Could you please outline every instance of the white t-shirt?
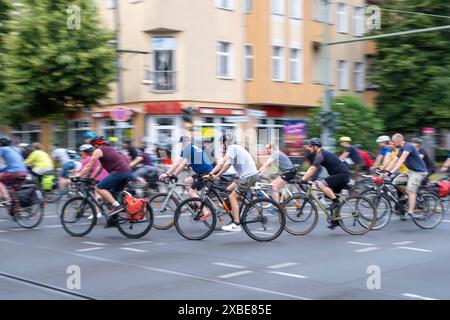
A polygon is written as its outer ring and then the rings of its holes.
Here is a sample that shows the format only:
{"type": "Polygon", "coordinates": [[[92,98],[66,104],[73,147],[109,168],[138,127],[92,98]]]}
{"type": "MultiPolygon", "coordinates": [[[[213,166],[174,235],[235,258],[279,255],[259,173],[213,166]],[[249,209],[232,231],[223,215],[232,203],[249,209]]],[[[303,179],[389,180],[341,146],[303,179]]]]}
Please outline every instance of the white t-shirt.
{"type": "Polygon", "coordinates": [[[60,161],[61,165],[65,165],[68,162],[72,161],[69,156],[67,151],[63,148],[57,148],[52,151],[52,154],[51,154],[54,159],[58,159],[60,161]]]}
{"type": "Polygon", "coordinates": [[[242,146],[236,145],[232,145],[227,149],[226,155],[230,158],[230,162],[233,166],[237,173],[241,179],[254,175],[258,173],[255,162],[251,156],[242,146]]]}

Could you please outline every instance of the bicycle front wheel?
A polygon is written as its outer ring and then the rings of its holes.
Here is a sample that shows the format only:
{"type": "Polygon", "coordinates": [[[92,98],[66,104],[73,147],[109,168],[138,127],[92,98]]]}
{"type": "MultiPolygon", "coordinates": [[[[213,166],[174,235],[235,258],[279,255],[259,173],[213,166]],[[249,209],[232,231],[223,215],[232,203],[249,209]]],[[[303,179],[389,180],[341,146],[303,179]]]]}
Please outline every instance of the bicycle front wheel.
{"type": "Polygon", "coordinates": [[[362,193],[361,192],[361,196],[365,197],[370,200],[373,204],[376,210],[377,217],[376,219],[376,223],[372,230],[379,230],[383,228],[388,225],[391,219],[392,211],[392,206],[389,199],[386,195],[378,193],[376,189],[368,189],[362,193]]]}
{"type": "Polygon", "coordinates": [[[214,230],[216,225],[217,219],[215,210],[210,203],[202,201],[202,198],[189,198],[180,203],[176,210],[174,218],[176,228],[180,235],[189,240],[201,240],[207,238],[214,230]]]}
{"type": "Polygon", "coordinates": [[[178,200],[172,196],[169,199],[167,193],[159,193],[150,197],[148,201],[149,205],[152,207],[154,215],[154,222],[153,226],[158,230],[168,230],[174,226],[174,215],[175,211],[179,204],[178,200]]]}
{"type": "Polygon", "coordinates": [[[64,204],[61,212],[60,219],[62,225],[65,231],[70,235],[76,237],[82,237],[86,235],[91,232],[97,221],[97,216],[96,207],[92,203],[92,202],[82,197],[77,197],[70,199],[64,204]]]}
{"type": "Polygon", "coordinates": [[[254,240],[265,242],[273,240],[280,236],[286,225],[286,216],[284,211],[281,206],[271,199],[264,198],[260,198],[250,202],[250,203],[245,209],[242,215],[242,219],[241,223],[246,233],[254,240]]]}
{"type": "Polygon", "coordinates": [[[358,196],[349,196],[341,204],[336,215],[336,219],[339,223],[342,228],[348,233],[354,235],[362,235],[370,231],[375,226],[376,222],[376,210],[372,202],[368,199],[364,197],[358,196]]]}
{"type": "Polygon", "coordinates": [[[153,212],[151,207],[147,203],[144,209],[144,212],[142,216],[138,218],[133,218],[128,212],[124,211],[118,214],[118,222],[117,227],[120,233],[126,237],[132,239],[138,239],[144,236],[151,230],[153,223],[153,212]]]}
{"type": "Polygon", "coordinates": [[[416,213],[412,216],[413,222],[419,227],[423,229],[430,229],[434,228],[441,223],[443,219],[445,210],[441,199],[437,195],[430,193],[425,193],[418,196],[416,206],[416,213]]]}

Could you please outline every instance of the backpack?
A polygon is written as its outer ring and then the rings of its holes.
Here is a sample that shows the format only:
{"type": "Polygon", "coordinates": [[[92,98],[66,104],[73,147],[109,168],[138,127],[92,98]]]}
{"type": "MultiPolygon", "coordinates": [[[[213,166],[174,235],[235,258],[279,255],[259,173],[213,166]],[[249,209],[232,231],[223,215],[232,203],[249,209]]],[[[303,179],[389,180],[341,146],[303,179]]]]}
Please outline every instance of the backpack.
{"type": "Polygon", "coordinates": [[[27,185],[29,186],[24,186],[15,192],[16,196],[19,201],[21,207],[24,208],[29,207],[40,202],[40,200],[36,192],[37,188],[35,185],[27,185]]]}
{"type": "Polygon", "coordinates": [[[359,152],[362,159],[363,159],[365,166],[370,167],[372,167],[374,163],[374,161],[373,159],[368,152],[360,150],[359,152]]]}
{"type": "Polygon", "coordinates": [[[439,181],[441,182],[437,182],[436,184],[438,188],[439,196],[443,198],[450,194],[450,181],[439,181]]]}

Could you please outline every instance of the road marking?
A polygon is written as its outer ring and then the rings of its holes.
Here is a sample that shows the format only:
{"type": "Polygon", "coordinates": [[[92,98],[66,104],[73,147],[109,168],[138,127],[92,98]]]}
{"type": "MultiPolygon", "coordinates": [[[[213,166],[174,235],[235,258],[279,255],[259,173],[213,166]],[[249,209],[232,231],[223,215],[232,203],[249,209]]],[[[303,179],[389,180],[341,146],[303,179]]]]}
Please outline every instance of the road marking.
{"type": "Polygon", "coordinates": [[[230,232],[226,232],[224,233],[217,233],[214,235],[222,236],[227,235],[231,235],[236,233],[230,232]]]}
{"type": "Polygon", "coordinates": [[[155,243],[155,245],[164,245],[167,243],[161,242],[157,242],[159,243],[155,243]]]}
{"type": "Polygon", "coordinates": [[[413,241],[405,241],[401,242],[396,242],[391,244],[395,245],[399,245],[402,246],[400,245],[411,244],[415,242],[413,241]]]}
{"type": "Polygon", "coordinates": [[[4,219],[0,219],[0,222],[5,222],[10,220],[4,219]]]}
{"type": "Polygon", "coordinates": [[[43,217],[48,218],[57,218],[60,216],[56,215],[46,215],[43,217]]]}
{"type": "Polygon", "coordinates": [[[173,219],[173,215],[167,214],[169,215],[155,215],[154,218],[165,218],[172,217],[173,219]]]}
{"type": "Polygon", "coordinates": [[[107,244],[95,242],[82,242],[82,243],[90,245],[99,246],[106,246],[107,244]]]}
{"type": "Polygon", "coordinates": [[[438,300],[438,299],[427,297],[422,296],[414,294],[407,293],[403,293],[402,295],[407,297],[420,299],[425,300],[438,300]]]}
{"type": "Polygon", "coordinates": [[[355,252],[364,253],[364,252],[368,252],[380,249],[379,247],[369,247],[367,248],[355,250],[355,252]]]}
{"type": "Polygon", "coordinates": [[[427,252],[432,252],[432,250],[427,249],[423,249],[411,247],[405,247],[401,246],[403,247],[397,247],[400,249],[410,250],[414,251],[427,252]]]}
{"type": "Polygon", "coordinates": [[[143,253],[148,251],[145,250],[132,248],[124,247],[119,249],[128,251],[137,252],[143,253]]]}
{"type": "Polygon", "coordinates": [[[44,228],[58,228],[63,226],[61,225],[47,225],[49,226],[44,226],[44,228]]]}
{"type": "Polygon", "coordinates": [[[219,262],[215,262],[212,264],[216,265],[228,267],[232,268],[236,268],[241,269],[246,268],[243,266],[235,265],[219,262]]]}
{"type": "Polygon", "coordinates": [[[300,275],[287,273],[275,271],[268,271],[268,273],[276,274],[284,276],[298,278],[305,279],[308,277],[306,276],[300,275]]]}
{"type": "Polygon", "coordinates": [[[7,230],[0,230],[0,233],[7,233],[9,231],[7,230]]]}
{"type": "Polygon", "coordinates": [[[102,247],[95,247],[91,248],[88,248],[75,250],[78,252],[85,252],[99,250],[104,248],[102,247]]]}
{"type": "Polygon", "coordinates": [[[253,271],[240,271],[238,272],[232,273],[219,276],[219,278],[226,279],[242,275],[246,274],[253,273],[253,271]]]}
{"type": "MultiPolygon", "coordinates": [[[[450,220],[442,220],[442,222],[450,223],[450,220]]],[[[1,220],[0,219],[0,221],[1,221],[1,220]]]]}
{"type": "Polygon", "coordinates": [[[346,243],[353,244],[367,246],[374,246],[375,244],[370,243],[354,242],[351,241],[346,243]]]}
{"type": "Polygon", "coordinates": [[[23,231],[28,229],[20,228],[13,228],[9,230],[12,231],[23,231]]]}
{"type": "Polygon", "coordinates": [[[268,266],[268,268],[273,269],[275,269],[287,267],[295,265],[298,265],[298,263],[288,262],[290,263],[285,263],[276,265],[268,266]]]}
{"type": "Polygon", "coordinates": [[[135,245],[148,244],[154,242],[152,241],[141,241],[137,242],[133,242],[125,243],[122,245],[135,245]]]}
{"type": "Polygon", "coordinates": [[[269,233],[260,231],[253,231],[253,233],[263,234],[268,235],[273,235],[273,233],[269,233]]]}

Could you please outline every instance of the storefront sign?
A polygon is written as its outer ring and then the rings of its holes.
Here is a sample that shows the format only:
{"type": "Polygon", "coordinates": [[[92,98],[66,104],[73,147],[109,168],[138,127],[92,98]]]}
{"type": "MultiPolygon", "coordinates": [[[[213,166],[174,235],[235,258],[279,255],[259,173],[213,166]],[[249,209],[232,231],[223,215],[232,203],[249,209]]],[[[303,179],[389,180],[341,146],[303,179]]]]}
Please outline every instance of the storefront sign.
{"type": "Polygon", "coordinates": [[[182,107],[180,103],[176,102],[157,102],[153,103],[149,103],[145,104],[145,113],[148,114],[181,114],[182,112],[182,107]]]}
{"type": "Polygon", "coordinates": [[[131,110],[123,106],[118,106],[113,109],[114,110],[110,113],[110,117],[115,121],[120,122],[124,122],[128,121],[132,117],[133,113],[131,110]]]}

